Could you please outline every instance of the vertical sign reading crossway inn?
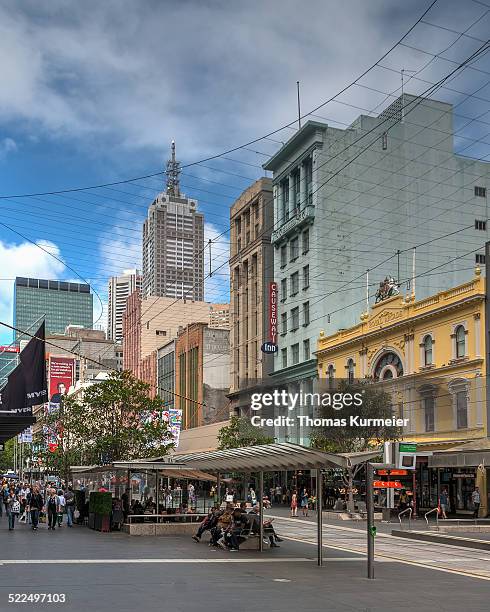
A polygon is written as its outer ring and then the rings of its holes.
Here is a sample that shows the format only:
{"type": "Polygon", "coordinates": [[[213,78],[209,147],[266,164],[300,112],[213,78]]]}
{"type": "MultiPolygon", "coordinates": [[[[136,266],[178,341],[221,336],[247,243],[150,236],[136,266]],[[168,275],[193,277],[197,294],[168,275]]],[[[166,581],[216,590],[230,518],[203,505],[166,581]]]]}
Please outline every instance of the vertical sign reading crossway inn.
{"type": "Polygon", "coordinates": [[[59,404],[63,396],[67,395],[69,388],[74,384],[75,364],[75,358],[55,356],[50,356],[49,363],[49,401],[53,403],[59,404]]]}
{"type": "Polygon", "coordinates": [[[269,341],[275,344],[277,337],[277,282],[270,282],[269,285],[269,341]]]}

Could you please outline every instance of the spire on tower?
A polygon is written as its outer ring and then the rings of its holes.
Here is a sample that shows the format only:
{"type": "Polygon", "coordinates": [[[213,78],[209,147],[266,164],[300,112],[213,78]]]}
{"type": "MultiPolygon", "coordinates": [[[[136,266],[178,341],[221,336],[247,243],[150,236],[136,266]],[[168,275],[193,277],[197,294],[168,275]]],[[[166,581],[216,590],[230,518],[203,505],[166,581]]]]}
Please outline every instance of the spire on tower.
{"type": "Polygon", "coordinates": [[[171,147],[171,159],[168,160],[166,166],[166,178],[167,194],[172,195],[176,197],[180,197],[180,190],[179,179],[181,170],[180,166],[180,162],[176,161],[175,148],[175,142],[176,141],[172,140],[171,147]]]}

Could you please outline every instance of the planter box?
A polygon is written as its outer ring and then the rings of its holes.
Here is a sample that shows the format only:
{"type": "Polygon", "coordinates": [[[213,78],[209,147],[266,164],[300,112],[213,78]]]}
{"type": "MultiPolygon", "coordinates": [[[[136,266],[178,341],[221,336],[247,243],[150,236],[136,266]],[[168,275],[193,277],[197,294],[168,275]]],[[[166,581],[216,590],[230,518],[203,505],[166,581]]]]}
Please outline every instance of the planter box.
{"type": "Polygon", "coordinates": [[[88,527],[91,529],[95,529],[95,513],[89,513],[88,520],[88,527]]]}

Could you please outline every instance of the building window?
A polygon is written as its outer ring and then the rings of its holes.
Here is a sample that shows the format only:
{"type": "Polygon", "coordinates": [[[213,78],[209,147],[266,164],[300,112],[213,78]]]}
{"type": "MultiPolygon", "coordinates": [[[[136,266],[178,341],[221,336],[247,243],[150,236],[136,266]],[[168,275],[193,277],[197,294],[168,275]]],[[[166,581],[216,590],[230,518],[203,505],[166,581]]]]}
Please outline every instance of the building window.
{"type": "Polygon", "coordinates": [[[282,313],[281,316],[281,334],[283,334],[283,335],[287,333],[287,313],[282,313]]]}
{"type": "Polygon", "coordinates": [[[286,368],[287,366],[287,348],[285,348],[281,350],[281,354],[282,368],[286,368]]]}
{"type": "Polygon", "coordinates": [[[476,218],[475,223],[475,229],[478,230],[485,231],[486,229],[486,221],[482,220],[477,220],[476,218]]]}
{"type": "Polygon", "coordinates": [[[297,212],[300,206],[300,173],[299,169],[292,174],[293,180],[293,195],[294,199],[293,201],[295,212],[297,212]]]}
{"type": "Polygon", "coordinates": [[[329,383],[329,387],[331,388],[333,384],[334,379],[335,371],[333,364],[330,364],[327,369],[327,376],[329,383]]]}
{"type": "Polygon", "coordinates": [[[281,262],[280,267],[283,268],[287,265],[287,246],[285,245],[284,244],[281,248],[280,260],[281,262]]]}
{"type": "Polygon", "coordinates": [[[296,272],[291,275],[290,280],[290,295],[293,296],[297,294],[299,290],[299,274],[300,273],[296,272]]]}
{"type": "Polygon", "coordinates": [[[431,335],[426,335],[423,342],[424,356],[424,365],[427,366],[432,365],[433,361],[433,341],[431,335]]]}
{"type": "Polygon", "coordinates": [[[477,197],[486,197],[486,187],[479,186],[475,186],[474,189],[474,195],[477,197]]]}
{"type": "Polygon", "coordinates": [[[303,267],[303,290],[304,290],[308,289],[309,285],[309,265],[307,265],[303,267]]]}
{"type": "Polygon", "coordinates": [[[299,255],[299,239],[300,238],[296,237],[290,240],[290,261],[293,261],[297,259],[299,255]]]}
{"type": "Polygon", "coordinates": [[[461,358],[465,356],[466,348],[466,333],[463,325],[459,325],[455,331],[456,353],[456,358],[461,358]]]}
{"type": "Polygon", "coordinates": [[[303,341],[303,357],[305,361],[306,361],[310,359],[310,343],[309,339],[303,341]]]}
{"type": "Polygon", "coordinates": [[[475,262],[478,264],[485,264],[486,262],[486,258],[484,254],[476,253],[475,256],[475,262]]]}
{"type": "Polygon", "coordinates": [[[354,381],[354,377],[355,365],[353,359],[349,359],[347,363],[347,367],[348,381],[351,385],[354,381]]]}
{"type": "Polygon", "coordinates": [[[429,395],[423,398],[423,404],[425,424],[425,432],[433,432],[435,429],[435,401],[433,395],[429,395]]]}
{"type": "Polygon", "coordinates": [[[299,363],[299,345],[298,343],[291,346],[292,358],[292,364],[294,365],[299,363]]]}
{"type": "Polygon", "coordinates": [[[299,327],[299,307],[296,307],[291,310],[291,331],[297,330],[299,327]]]}
{"type": "Polygon", "coordinates": [[[286,179],[281,182],[281,194],[282,216],[281,220],[284,224],[289,218],[289,181],[290,180],[286,179]]]}
{"type": "Polygon", "coordinates": [[[309,252],[309,231],[308,229],[302,232],[302,253],[303,255],[309,252]]]}
{"type": "Polygon", "coordinates": [[[468,427],[467,401],[467,391],[458,391],[456,394],[456,400],[457,422],[457,429],[463,429],[468,427]]]}
{"type": "Polygon", "coordinates": [[[285,301],[287,297],[287,280],[286,278],[281,280],[281,301],[285,301]]]}
{"type": "Polygon", "coordinates": [[[305,302],[304,304],[303,302],[303,324],[304,326],[308,326],[310,322],[310,315],[309,302],[305,302]]]}

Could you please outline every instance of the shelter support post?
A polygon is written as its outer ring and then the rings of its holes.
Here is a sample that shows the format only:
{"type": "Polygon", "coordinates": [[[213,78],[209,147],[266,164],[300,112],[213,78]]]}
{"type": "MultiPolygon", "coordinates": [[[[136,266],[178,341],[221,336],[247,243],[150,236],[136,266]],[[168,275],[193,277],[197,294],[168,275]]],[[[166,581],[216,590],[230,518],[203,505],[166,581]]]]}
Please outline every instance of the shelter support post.
{"type": "MultiPolygon", "coordinates": [[[[156,512],[157,516],[160,512],[159,511],[159,474],[158,470],[155,470],[155,494],[156,512]]],[[[157,521],[158,523],[158,518],[157,521]]]]}
{"type": "Polygon", "coordinates": [[[317,496],[317,546],[318,566],[323,566],[323,548],[322,527],[323,493],[323,478],[321,469],[317,469],[316,472],[317,496]]]}
{"type": "Polygon", "coordinates": [[[219,507],[221,504],[221,475],[219,471],[217,474],[217,482],[216,486],[217,498],[217,503],[219,507]]]}
{"type": "Polygon", "coordinates": [[[262,553],[264,542],[263,543],[264,536],[264,531],[263,522],[264,518],[263,513],[264,504],[263,506],[264,488],[264,474],[262,470],[259,474],[259,480],[260,502],[259,518],[260,524],[260,532],[259,537],[260,535],[259,549],[262,553]]]}
{"type": "Polygon", "coordinates": [[[131,506],[132,499],[132,495],[131,476],[131,471],[129,468],[127,471],[127,486],[129,490],[129,503],[131,506]]]}
{"type": "Polygon", "coordinates": [[[367,516],[367,567],[368,579],[374,579],[374,540],[375,536],[374,515],[373,481],[374,479],[374,466],[368,461],[366,464],[366,494],[367,516]]]}

